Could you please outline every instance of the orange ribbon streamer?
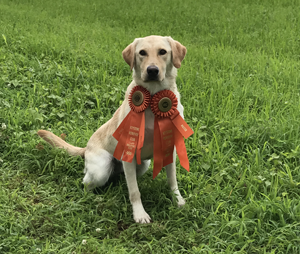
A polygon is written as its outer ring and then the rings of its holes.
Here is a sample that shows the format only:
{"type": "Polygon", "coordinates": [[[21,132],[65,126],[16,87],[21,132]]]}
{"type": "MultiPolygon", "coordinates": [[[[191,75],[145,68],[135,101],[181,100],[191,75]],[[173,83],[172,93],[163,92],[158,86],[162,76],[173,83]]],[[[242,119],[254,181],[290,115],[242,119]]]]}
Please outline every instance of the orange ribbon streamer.
{"type": "Polygon", "coordinates": [[[191,129],[180,115],[177,106],[178,102],[175,94],[169,90],[164,90],[154,95],[151,102],[151,109],[155,116],[154,127],[154,152],[153,156],[154,160],[153,179],[156,177],[163,167],[173,162],[173,158],[174,144],[181,164],[188,172],[189,170],[189,163],[183,137],[186,138],[193,134],[193,130],[191,129]],[[166,109],[168,110],[162,111],[164,109],[162,101],[166,101],[166,109]]]}
{"type": "Polygon", "coordinates": [[[154,160],[153,179],[156,177],[163,167],[173,162],[174,145],[176,147],[176,151],[180,161],[180,164],[189,172],[189,163],[183,137],[186,138],[193,134],[193,131],[180,115],[177,109],[178,102],[175,94],[169,90],[164,90],[157,93],[151,98],[150,92],[141,86],[135,86],[132,90],[129,96],[129,105],[131,110],[122,122],[113,135],[118,142],[113,156],[117,159],[131,163],[135,155],[138,164],[141,164],[141,151],[144,142],[145,122],[145,110],[150,104],[152,112],[155,116],[154,123],[154,133],[153,156],[154,160]]]}
{"type": "Polygon", "coordinates": [[[144,88],[140,86],[135,86],[132,90],[129,96],[129,105],[131,110],[119,126],[113,135],[113,136],[118,142],[115,150],[113,155],[116,159],[125,161],[131,163],[136,152],[137,163],[141,165],[141,150],[144,142],[145,120],[145,110],[149,105],[151,96],[149,92],[144,88]]]}

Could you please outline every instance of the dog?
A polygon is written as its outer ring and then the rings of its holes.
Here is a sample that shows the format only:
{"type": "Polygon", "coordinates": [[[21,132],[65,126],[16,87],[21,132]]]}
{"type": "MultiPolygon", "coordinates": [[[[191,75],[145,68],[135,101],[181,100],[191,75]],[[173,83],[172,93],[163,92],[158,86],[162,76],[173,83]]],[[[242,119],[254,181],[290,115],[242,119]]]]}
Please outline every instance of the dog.
{"type": "MultiPolygon", "coordinates": [[[[53,146],[65,149],[71,156],[82,156],[85,160],[84,176],[83,183],[90,189],[102,186],[106,183],[113,174],[116,169],[116,165],[121,165],[121,170],[124,171],[129,193],[129,197],[133,210],[133,216],[136,223],[150,223],[151,219],[144,209],[142,204],[141,197],[137,182],[137,176],[144,174],[147,170],[153,157],[154,127],[154,115],[149,106],[145,111],[145,130],[144,143],[141,152],[141,165],[137,164],[135,157],[131,163],[123,161],[118,161],[113,157],[114,151],[117,145],[117,141],[112,135],[126,116],[130,111],[128,99],[131,90],[136,86],[141,86],[145,88],[153,95],[158,92],[166,89],[170,90],[176,95],[178,102],[177,109],[182,117],[184,108],[180,102],[180,95],[177,89],[176,81],[177,71],[187,52],[186,47],[170,37],[152,36],[137,38],[123,50],[122,54],[125,61],[130,67],[133,72],[133,80],[127,89],[124,101],[114,114],[112,118],[104,124],[92,135],[85,148],[81,148],[70,145],[60,138],[49,131],[43,130],[38,130],[38,135],[53,146]]],[[[184,205],[185,201],[179,191],[176,176],[176,152],[174,147],[173,158],[173,162],[165,167],[169,184],[172,191],[176,196],[178,206],[184,205]]]]}

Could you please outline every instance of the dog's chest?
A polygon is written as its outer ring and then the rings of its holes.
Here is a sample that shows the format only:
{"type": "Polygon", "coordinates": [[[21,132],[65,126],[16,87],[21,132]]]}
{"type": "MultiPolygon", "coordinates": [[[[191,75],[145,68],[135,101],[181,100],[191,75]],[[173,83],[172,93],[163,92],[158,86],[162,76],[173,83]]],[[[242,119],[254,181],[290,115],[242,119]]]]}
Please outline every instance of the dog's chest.
{"type": "Polygon", "coordinates": [[[145,129],[144,144],[141,152],[141,156],[142,160],[151,159],[153,156],[153,142],[155,137],[154,136],[154,115],[149,107],[145,111],[145,129]]]}

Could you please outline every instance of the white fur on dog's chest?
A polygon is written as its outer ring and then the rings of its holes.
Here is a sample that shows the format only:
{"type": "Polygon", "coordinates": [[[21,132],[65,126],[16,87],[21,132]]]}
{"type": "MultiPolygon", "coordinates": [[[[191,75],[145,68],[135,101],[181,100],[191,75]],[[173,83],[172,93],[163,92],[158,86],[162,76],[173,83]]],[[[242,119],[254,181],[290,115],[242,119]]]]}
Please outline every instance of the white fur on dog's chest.
{"type": "Polygon", "coordinates": [[[141,151],[141,156],[142,160],[144,160],[151,159],[153,156],[153,142],[155,137],[154,136],[154,115],[149,107],[145,111],[145,130],[144,143],[143,147],[141,151]]]}

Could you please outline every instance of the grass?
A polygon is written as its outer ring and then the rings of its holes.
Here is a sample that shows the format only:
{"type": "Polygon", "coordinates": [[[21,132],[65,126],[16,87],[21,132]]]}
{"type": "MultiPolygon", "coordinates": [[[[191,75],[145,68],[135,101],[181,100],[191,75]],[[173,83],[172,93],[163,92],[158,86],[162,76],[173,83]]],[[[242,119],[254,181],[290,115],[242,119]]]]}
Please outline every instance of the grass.
{"type": "Polygon", "coordinates": [[[149,2],[123,0],[119,1],[74,1],[1,0],[0,5],[0,207],[0,253],[222,253],[300,253],[300,217],[300,145],[299,127],[300,121],[300,39],[298,1],[283,0],[249,1],[178,1],[153,0],[149,2]],[[131,80],[130,69],[122,59],[121,52],[135,38],[151,34],[170,35],[187,47],[188,53],[179,72],[177,82],[185,109],[185,119],[196,133],[186,141],[191,167],[190,174],[178,166],[179,188],[188,202],[182,209],[178,209],[166,183],[166,175],[164,171],[153,181],[151,170],[138,181],[145,209],[153,219],[153,223],[145,225],[134,224],[125,180],[123,176],[104,188],[91,192],[86,191],[82,185],[84,160],[70,157],[64,151],[52,149],[35,134],[40,129],[51,129],[57,136],[65,132],[67,142],[84,148],[92,133],[111,117],[122,101],[125,89],[131,80]]]}

